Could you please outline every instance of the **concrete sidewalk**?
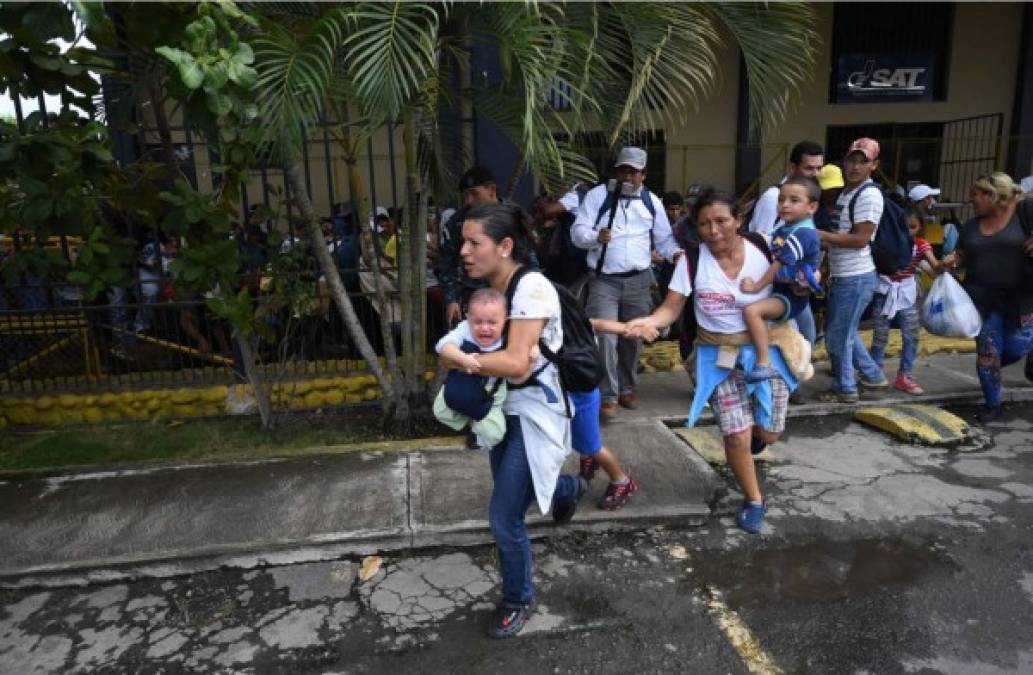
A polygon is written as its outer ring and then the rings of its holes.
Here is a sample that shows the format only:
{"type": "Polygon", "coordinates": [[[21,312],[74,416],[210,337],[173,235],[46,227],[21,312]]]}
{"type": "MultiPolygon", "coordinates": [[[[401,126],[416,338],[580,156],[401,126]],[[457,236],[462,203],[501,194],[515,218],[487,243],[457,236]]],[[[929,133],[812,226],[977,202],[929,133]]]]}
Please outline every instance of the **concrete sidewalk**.
{"type": "MultiPolygon", "coordinates": [[[[329,455],[212,465],[196,465],[43,476],[0,477],[0,585],[20,585],[141,574],[163,576],[226,565],[243,566],[426,546],[490,542],[486,514],[491,485],[486,453],[457,449],[329,455]]],[[[600,511],[595,504],[605,488],[605,477],[596,478],[570,529],[638,527],[651,522],[703,523],[711,514],[708,505],[722,482],[712,469],[665,425],[684,418],[690,389],[684,372],[643,376],[638,411],[622,410],[616,422],[604,427],[604,439],[643,487],[625,509],[615,512],[600,511]]],[[[974,373],[974,354],[933,356],[921,360],[915,376],[928,393],[917,397],[893,391],[889,400],[979,402],[981,397],[974,373]]],[[[1017,366],[1004,370],[1005,400],[1033,400],[1033,391],[1017,366]]],[[[793,418],[848,412],[853,406],[808,403],[790,408],[793,418]]],[[[559,531],[548,516],[542,518],[533,504],[528,516],[535,536],[559,531]]],[[[806,398],[829,386],[824,364],[817,365],[820,373],[803,387],[806,398]]],[[[568,471],[576,472],[577,456],[568,458],[568,471]]]]}

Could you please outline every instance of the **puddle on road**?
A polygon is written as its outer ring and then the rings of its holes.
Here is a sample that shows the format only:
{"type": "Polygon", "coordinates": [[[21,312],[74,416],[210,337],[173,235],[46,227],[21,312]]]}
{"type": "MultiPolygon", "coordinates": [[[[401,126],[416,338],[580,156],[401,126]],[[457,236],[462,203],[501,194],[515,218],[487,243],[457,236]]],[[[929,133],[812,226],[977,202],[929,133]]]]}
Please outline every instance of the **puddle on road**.
{"type": "Polygon", "coordinates": [[[795,548],[755,551],[747,558],[697,559],[692,582],[714,585],[725,594],[728,604],[733,607],[752,606],[781,601],[812,602],[827,602],[860,596],[880,590],[887,585],[907,583],[946,563],[930,548],[918,548],[897,540],[863,540],[855,542],[816,542],[795,548]]]}

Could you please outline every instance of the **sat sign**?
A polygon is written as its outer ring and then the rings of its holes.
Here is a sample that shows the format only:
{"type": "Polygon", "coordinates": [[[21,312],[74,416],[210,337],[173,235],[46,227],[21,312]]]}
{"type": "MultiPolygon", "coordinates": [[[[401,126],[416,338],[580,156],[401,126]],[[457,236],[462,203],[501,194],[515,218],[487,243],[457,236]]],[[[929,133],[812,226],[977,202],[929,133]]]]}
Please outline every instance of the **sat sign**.
{"type": "Polygon", "coordinates": [[[912,54],[847,54],[840,57],[837,66],[835,103],[873,103],[931,101],[935,99],[934,94],[933,59],[931,54],[925,53],[912,54]]]}

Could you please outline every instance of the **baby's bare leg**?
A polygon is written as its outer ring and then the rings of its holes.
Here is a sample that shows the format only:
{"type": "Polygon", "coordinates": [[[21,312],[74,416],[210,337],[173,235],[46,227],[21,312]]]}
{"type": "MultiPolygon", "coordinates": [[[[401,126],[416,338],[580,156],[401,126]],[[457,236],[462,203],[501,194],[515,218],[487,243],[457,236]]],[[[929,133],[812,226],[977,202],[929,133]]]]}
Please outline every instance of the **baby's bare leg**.
{"type": "Polygon", "coordinates": [[[785,313],[785,306],[781,300],[772,297],[758,301],[747,306],[743,310],[743,317],[752,341],[757,353],[757,365],[770,365],[769,341],[767,321],[778,319],[785,313]]]}

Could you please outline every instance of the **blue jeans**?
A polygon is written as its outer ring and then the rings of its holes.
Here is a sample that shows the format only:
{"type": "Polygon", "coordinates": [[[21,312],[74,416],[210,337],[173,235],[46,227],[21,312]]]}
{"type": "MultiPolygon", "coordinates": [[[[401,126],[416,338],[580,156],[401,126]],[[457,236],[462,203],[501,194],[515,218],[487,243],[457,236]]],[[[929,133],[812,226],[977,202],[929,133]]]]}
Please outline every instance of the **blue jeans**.
{"type": "Polygon", "coordinates": [[[810,344],[813,349],[817,338],[816,324],[809,302],[798,315],[794,319],[798,332],[800,332],[810,344]]]}
{"type": "Polygon", "coordinates": [[[1019,325],[1007,327],[1001,314],[994,312],[984,316],[981,330],[976,339],[977,355],[977,373],[984,396],[986,407],[995,408],[1001,406],[1001,368],[1020,360],[1033,348],[1033,314],[1021,317],[1019,325]]]}
{"type": "MultiPolygon", "coordinates": [[[[489,507],[489,523],[496,542],[502,580],[503,602],[511,604],[529,604],[534,598],[531,567],[532,555],[525,520],[527,508],[535,500],[535,495],[519,416],[506,415],[506,432],[501,442],[490,451],[490,463],[494,485],[489,507]]],[[[552,504],[572,501],[577,497],[578,487],[576,476],[562,475],[558,478],[552,504]]]]}
{"type": "MultiPolygon", "coordinates": [[[[902,334],[902,345],[900,358],[899,371],[909,376],[912,375],[918,350],[920,331],[920,321],[918,309],[915,305],[906,309],[899,309],[895,316],[902,334]]],[[[887,296],[883,294],[875,294],[873,304],[873,333],[872,346],[870,354],[874,362],[881,368],[884,360],[886,346],[888,342],[892,319],[882,316],[882,308],[887,296]]]]}
{"type": "Polygon", "coordinates": [[[884,381],[884,375],[880,367],[872,358],[857,332],[860,318],[872,299],[877,281],[877,274],[873,271],[860,275],[834,278],[830,284],[826,312],[825,345],[834,369],[835,387],[840,393],[851,394],[858,392],[854,377],[854,368],[858,369],[865,380],[873,383],[884,381]]]}

